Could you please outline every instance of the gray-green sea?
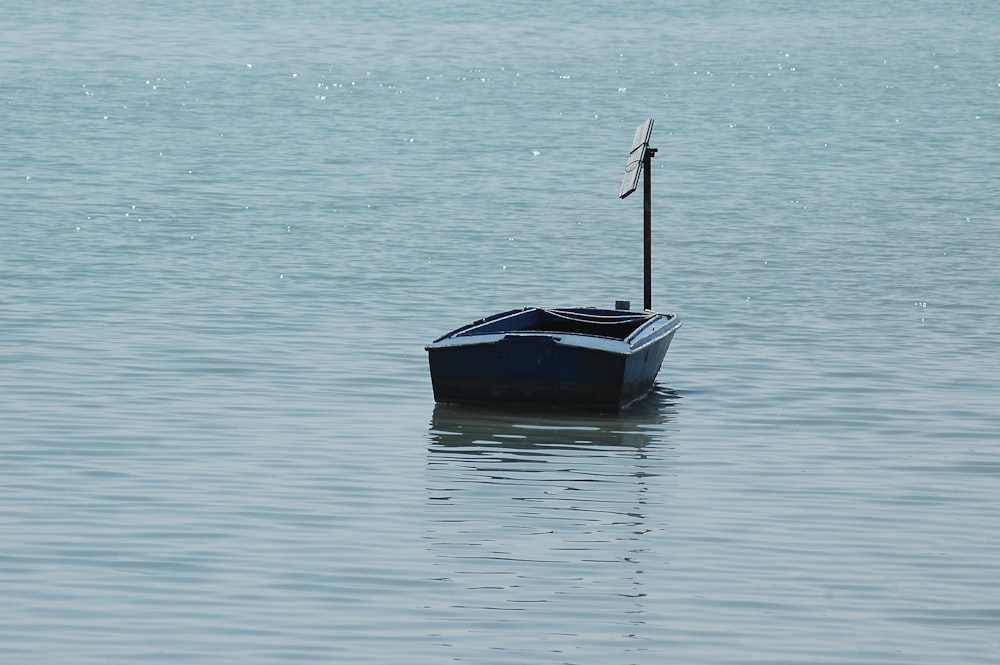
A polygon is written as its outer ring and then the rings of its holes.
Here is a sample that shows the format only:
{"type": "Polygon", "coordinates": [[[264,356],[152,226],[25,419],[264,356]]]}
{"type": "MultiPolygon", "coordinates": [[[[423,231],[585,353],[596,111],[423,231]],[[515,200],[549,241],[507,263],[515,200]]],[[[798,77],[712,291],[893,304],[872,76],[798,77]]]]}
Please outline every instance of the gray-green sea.
{"type": "Polygon", "coordinates": [[[0,661],[18,665],[361,663],[579,664],[996,664],[1000,659],[1000,6],[991,0],[538,2],[39,1],[0,7],[0,661]],[[653,116],[653,306],[683,318],[651,396],[618,415],[435,406],[423,345],[469,320],[523,305],[566,306],[642,302],[642,203],[616,197],[634,128],[653,116]]]}

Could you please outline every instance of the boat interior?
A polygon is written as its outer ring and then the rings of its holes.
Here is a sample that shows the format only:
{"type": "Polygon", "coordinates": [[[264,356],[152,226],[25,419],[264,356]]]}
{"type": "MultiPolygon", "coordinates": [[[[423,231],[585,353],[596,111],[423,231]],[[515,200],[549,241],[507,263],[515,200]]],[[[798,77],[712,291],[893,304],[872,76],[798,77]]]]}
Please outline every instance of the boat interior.
{"type": "Polygon", "coordinates": [[[490,319],[461,331],[461,335],[493,334],[504,332],[539,332],[595,335],[623,340],[657,314],[646,312],[633,312],[592,308],[574,308],[558,309],[533,307],[506,313],[490,319]]]}
{"type": "Polygon", "coordinates": [[[650,319],[652,315],[620,312],[611,310],[595,310],[591,312],[579,309],[564,310],[556,309],[540,309],[537,319],[521,330],[528,331],[556,332],[597,335],[619,339],[625,339],[640,326],[650,319]]]}

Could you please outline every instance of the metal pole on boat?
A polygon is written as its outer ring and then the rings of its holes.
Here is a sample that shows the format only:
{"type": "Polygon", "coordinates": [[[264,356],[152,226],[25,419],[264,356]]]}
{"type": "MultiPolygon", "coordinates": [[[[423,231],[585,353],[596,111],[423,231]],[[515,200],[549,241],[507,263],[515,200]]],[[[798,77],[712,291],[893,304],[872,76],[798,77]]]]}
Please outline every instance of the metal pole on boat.
{"type": "Polygon", "coordinates": [[[644,194],[644,306],[645,310],[651,310],[651,272],[652,258],[651,235],[651,159],[656,153],[658,149],[648,147],[654,120],[651,118],[642,124],[636,130],[626,166],[619,197],[624,199],[637,189],[640,172],[644,174],[643,186],[644,194]]]}
{"type": "Polygon", "coordinates": [[[643,159],[644,228],[644,309],[652,310],[651,300],[652,288],[651,280],[652,262],[651,199],[651,160],[658,150],[647,146],[644,152],[643,159]]]}

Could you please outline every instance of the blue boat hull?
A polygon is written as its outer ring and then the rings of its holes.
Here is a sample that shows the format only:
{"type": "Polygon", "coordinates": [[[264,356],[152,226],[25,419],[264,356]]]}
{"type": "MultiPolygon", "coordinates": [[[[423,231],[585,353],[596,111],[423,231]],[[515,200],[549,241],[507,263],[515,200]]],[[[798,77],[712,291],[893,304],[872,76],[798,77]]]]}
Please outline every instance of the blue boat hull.
{"type": "Polygon", "coordinates": [[[525,308],[495,315],[446,334],[427,347],[435,401],[450,403],[528,403],[601,408],[619,408],[644,395],[651,387],[680,322],[675,315],[650,312],[638,313],[587,308],[560,310],[525,308]]]}

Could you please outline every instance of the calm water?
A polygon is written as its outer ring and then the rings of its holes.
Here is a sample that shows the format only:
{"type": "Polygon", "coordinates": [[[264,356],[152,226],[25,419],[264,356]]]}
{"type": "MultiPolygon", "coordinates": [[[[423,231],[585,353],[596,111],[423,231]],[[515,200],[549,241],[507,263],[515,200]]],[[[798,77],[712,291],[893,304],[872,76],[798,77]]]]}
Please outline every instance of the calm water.
{"type": "Polygon", "coordinates": [[[1000,663],[1000,46],[1000,6],[991,1],[566,3],[75,2],[38,1],[0,8],[0,661],[6,663],[690,663],[1000,663]],[[684,317],[653,394],[622,414],[518,412],[434,406],[423,344],[469,319],[519,305],[603,305],[642,298],[641,201],[615,197],[634,127],[652,115],[654,130],[654,306],[684,317]]]}

